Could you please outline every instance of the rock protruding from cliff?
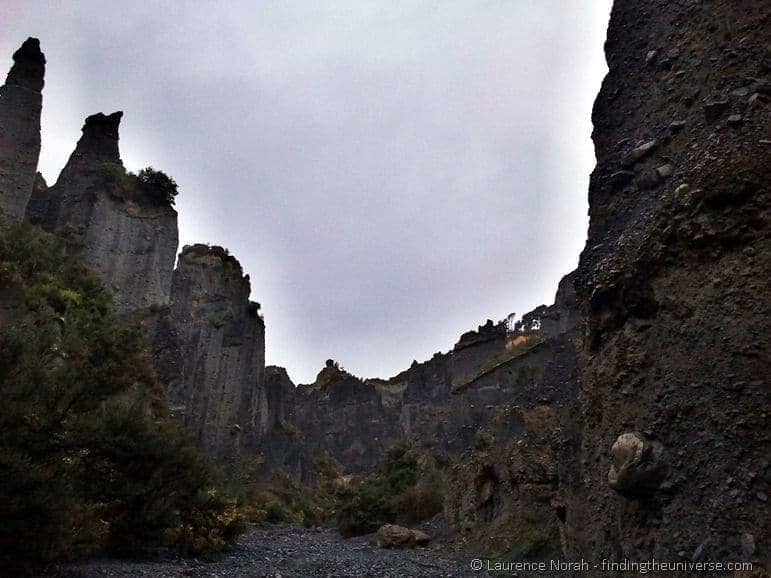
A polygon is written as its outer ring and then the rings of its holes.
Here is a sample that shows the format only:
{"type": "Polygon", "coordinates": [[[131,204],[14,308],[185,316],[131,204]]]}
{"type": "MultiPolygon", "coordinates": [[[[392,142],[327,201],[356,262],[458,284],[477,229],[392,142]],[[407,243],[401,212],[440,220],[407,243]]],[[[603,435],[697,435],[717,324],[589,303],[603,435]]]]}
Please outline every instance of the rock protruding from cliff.
{"type": "Polygon", "coordinates": [[[172,414],[184,423],[197,435],[200,444],[209,454],[228,459],[238,453],[241,437],[252,437],[264,424],[260,423],[259,410],[264,410],[265,348],[264,323],[257,303],[249,301],[250,283],[248,275],[244,275],[240,263],[223,248],[204,245],[193,245],[184,247],[173,275],[170,308],[162,314],[153,339],[159,373],[168,384],[168,399],[172,414]]]}
{"type": "Polygon", "coordinates": [[[119,153],[119,127],[123,112],[106,115],[101,113],[87,117],[82,130],[82,136],[53,187],[35,187],[27,208],[28,219],[49,231],[70,235],[83,242],[86,259],[98,272],[106,286],[113,290],[118,311],[125,312],[168,302],[173,268],[178,244],[177,214],[173,207],[145,191],[134,176],[125,171],[119,153]]]}
{"type": "Polygon", "coordinates": [[[33,188],[41,145],[40,124],[42,105],[42,90],[44,83],[45,58],[40,49],[39,40],[29,37],[13,55],[14,64],[7,76],[5,84],[0,89],[0,226],[5,222],[17,221],[22,219],[33,188]]]}

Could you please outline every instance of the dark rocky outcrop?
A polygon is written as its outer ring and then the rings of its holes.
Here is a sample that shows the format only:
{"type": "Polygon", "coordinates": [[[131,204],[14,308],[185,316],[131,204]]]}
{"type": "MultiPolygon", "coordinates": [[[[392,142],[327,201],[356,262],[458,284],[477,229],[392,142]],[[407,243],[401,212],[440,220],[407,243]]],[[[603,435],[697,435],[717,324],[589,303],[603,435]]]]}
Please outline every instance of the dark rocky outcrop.
{"type": "Polygon", "coordinates": [[[516,326],[512,355],[493,365],[470,385],[471,390],[489,391],[497,386],[509,392],[508,398],[484,405],[486,416],[478,422],[473,435],[457,453],[461,457],[452,468],[444,512],[446,521],[457,537],[488,551],[505,551],[516,557],[561,557],[564,538],[564,508],[562,504],[561,487],[573,470],[577,451],[575,417],[578,404],[575,345],[577,336],[575,299],[571,289],[572,273],[562,280],[553,306],[542,306],[524,316],[516,326]]]}
{"type": "MultiPolygon", "coordinates": [[[[544,424],[527,417],[528,422],[547,428],[576,401],[574,344],[575,303],[569,282],[562,284],[554,306],[541,306],[510,331],[504,323],[495,324],[491,321],[462,336],[452,351],[417,364],[390,379],[358,379],[329,359],[314,383],[294,388],[282,368],[269,368],[266,384],[268,415],[282,415],[280,420],[268,420],[255,450],[262,455],[268,468],[279,467],[305,482],[313,481],[313,458],[327,454],[336,461],[345,474],[366,474],[374,470],[387,448],[405,439],[445,463],[461,458],[471,465],[452,472],[451,488],[457,488],[461,502],[450,501],[445,514],[453,529],[478,528],[499,518],[512,502],[499,495],[508,484],[498,486],[484,485],[485,503],[495,496],[499,506],[492,512],[474,499],[467,473],[477,467],[476,458],[492,460],[491,450],[505,470],[508,457],[506,450],[526,432],[520,409],[529,413],[552,412],[544,424]],[[494,447],[485,447],[485,456],[468,455],[469,448],[482,445],[487,437],[495,438],[494,447]]],[[[538,430],[539,442],[533,451],[548,454],[548,467],[555,473],[543,495],[555,496],[558,461],[553,454],[551,433],[538,430]]],[[[547,501],[545,518],[556,528],[553,509],[547,501]]],[[[532,505],[524,498],[521,507],[522,511],[532,505]]]]}
{"type": "Polygon", "coordinates": [[[266,411],[267,397],[264,389],[265,347],[264,324],[257,303],[249,301],[250,283],[237,260],[220,247],[193,245],[184,248],[173,276],[170,306],[155,311],[152,321],[152,339],[159,375],[167,384],[167,395],[171,412],[196,434],[202,447],[215,456],[230,459],[238,453],[241,439],[252,438],[265,429],[271,416],[266,411]]]}
{"type": "Polygon", "coordinates": [[[123,113],[117,112],[110,115],[98,114],[88,117],[83,127],[83,134],[57,181],[52,187],[36,186],[27,208],[27,218],[47,230],[70,236],[82,242],[86,259],[98,272],[106,285],[113,290],[118,311],[132,311],[152,304],[168,302],[173,268],[178,242],[177,213],[171,206],[152,197],[132,179],[126,176],[119,153],[119,125],[123,113]]]}
{"type": "Polygon", "coordinates": [[[26,207],[33,189],[41,145],[40,128],[42,104],[42,90],[44,82],[45,59],[37,39],[28,38],[13,55],[14,64],[7,76],[5,84],[0,89],[0,226],[3,222],[20,221],[24,216],[26,207]]]}
{"type": "Polygon", "coordinates": [[[596,167],[590,179],[590,231],[576,277],[581,326],[579,383],[581,394],[580,412],[574,417],[580,429],[579,459],[564,488],[567,558],[754,560],[759,563],[767,556],[769,465],[767,366],[769,361],[770,310],[769,184],[768,95],[770,63],[768,48],[771,14],[762,0],[696,2],[615,0],[605,47],[609,71],[593,109],[596,167]],[[758,550],[751,556],[742,547],[742,535],[751,534],[758,550]],[[625,167],[636,175],[620,182],[613,176],[625,167]]]}

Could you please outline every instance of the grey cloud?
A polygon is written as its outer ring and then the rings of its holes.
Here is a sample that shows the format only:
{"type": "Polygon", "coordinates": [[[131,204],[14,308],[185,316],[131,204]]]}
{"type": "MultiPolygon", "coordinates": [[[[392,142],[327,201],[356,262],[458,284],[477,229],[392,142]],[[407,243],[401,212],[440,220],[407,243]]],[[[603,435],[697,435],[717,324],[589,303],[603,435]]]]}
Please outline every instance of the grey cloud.
{"type": "Polygon", "coordinates": [[[130,8],[123,2],[12,1],[1,14],[7,30],[0,41],[0,53],[8,56],[27,35],[39,36],[48,59],[41,166],[49,182],[54,179],[76,140],[83,117],[97,111],[125,110],[121,142],[124,162],[134,169],[150,164],[171,173],[182,187],[179,203],[182,242],[212,242],[229,247],[252,276],[253,298],[261,302],[266,316],[269,362],[286,365],[294,379],[308,382],[328,356],[360,375],[388,375],[451,345],[462,332],[484,321],[551,301],[558,279],[575,265],[585,237],[587,182],[594,161],[590,138],[590,106],[605,70],[602,48],[610,0],[474,1],[237,2],[144,2],[130,8]]]}

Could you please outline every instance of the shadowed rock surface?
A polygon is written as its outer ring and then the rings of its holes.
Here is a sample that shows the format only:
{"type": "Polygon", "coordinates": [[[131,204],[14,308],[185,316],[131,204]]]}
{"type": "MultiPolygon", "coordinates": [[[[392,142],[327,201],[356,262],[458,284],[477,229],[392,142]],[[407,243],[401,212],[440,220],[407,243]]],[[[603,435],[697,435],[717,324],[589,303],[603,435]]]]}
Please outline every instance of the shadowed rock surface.
{"type": "Polygon", "coordinates": [[[153,347],[160,376],[167,382],[167,395],[171,413],[193,430],[205,450],[218,457],[232,459],[238,455],[240,437],[253,435],[259,430],[258,409],[263,391],[265,360],[264,323],[259,313],[259,305],[249,300],[250,288],[249,277],[244,275],[239,262],[222,248],[202,245],[184,247],[173,275],[170,306],[159,311],[154,326],[153,347]]]}
{"type": "Polygon", "coordinates": [[[4,221],[18,221],[22,219],[33,188],[41,145],[40,128],[42,105],[42,90],[44,82],[45,57],[41,51],[39,41],[29,37],[13,55],[14,63],[7,76],[5,83],[0,89],[0,227],[4,221]]]}
{"type": "Polygon", "coordinates": [[[594,141],[598,163],[590,179],[590,233],[575,280],[581,315],[579,381],[581,395],[579,459],[564,492],[567,551],[570,557],[682,560],[753,560],[767,564],[769,469],[768,411],[769,315],[769,145],[769,6],[764,1],[615,1],[605,47],[609,71],[593,109],[594,141]],[[665,458],[668,475],[642,495],[630,494],[622,481],[650,486],[645,454],[625,465],[627,478],[618,478],[617,438],[629,432],[640,432],[665,458]],[[750,555],[742,546],[742,536],[749,533],[757,547],[750,555]],[[624,167],[633,173],[620,181],[615,176],[624,167]],[[649,142],[657,144],[638,153],[649,142]]]}

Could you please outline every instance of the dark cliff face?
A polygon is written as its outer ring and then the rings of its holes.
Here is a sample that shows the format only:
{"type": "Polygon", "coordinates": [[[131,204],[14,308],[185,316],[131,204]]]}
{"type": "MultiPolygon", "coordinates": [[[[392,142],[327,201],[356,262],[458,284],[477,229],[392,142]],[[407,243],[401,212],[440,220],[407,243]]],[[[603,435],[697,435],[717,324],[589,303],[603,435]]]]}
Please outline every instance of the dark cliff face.
{"type": "Polygon", "coordinates": [[[346,473],[363,473],[371,471],[382,456],[385,449],[398,440],[402,434],[394,415],[386,411],[379,393],[371,382],[359,379],[329,363],[319,374],[314,384],[298,386],[296,397],[296,422],[311,453],[327,452],[344,466],[346,473]]]}
{"type": "MultiPolygon", "coordinates": [[[[282,415],[280,420],[262,419],[268,425],[261,430],[254,450],[263,455],[268,468],[279,467],[307,483],[313,479],[312,458],[327,454],[335,460],[345,474],[365,474],[373,471],[386,449],[404,439],[441,460],[465,459],[469,449],[492,432],[501,442],[497,445],[504,454],[509,441],[524,431],[512,413],[517,414],[517,404],[528,403],[528,407],[565,401],[566,405],[575,401],[575,355],[569,331],[573,331],[575,316],[574,301],[560,294],[556,305],[542,307],[527,316],[528,325],[543,328],[508,331],[505,324],[488,323],[463,335],[451,352],[437,355],[423,363],[417,363],[389,380],[355,378],[330,360],[313,383],[294,388],[283,370],[275,367],[268,372],[266,416],[282,415]]],[[[449,505],[447,518],[454,529],[486,525],[500,514],[472,514],[478,504],[474,500],[449,505]]],[[[465,496],[469,496],[467,472],[462,469],[453,473],[453,484],[465,496]]],[[[501,495],[499,503],[502,510],[507,502],[501,495]]],[[[550,467],[557,468],[554,458],[550,467]]]]}
{"type": "Polygon", "coordinates": [[[605,45],[609,71],[593,109],[594,139],[598,163],[590,182],[590,227],[576,282],[582,329],[579,381],[581,393],[580,456],[565,498],[568,554],[593,558],[746,560],[767,557],[769,470],[767,366],[769,325],[769,155],[769,9],[766,1],[718,2],[616,0],[605,45]]]}
{"type": "Polygon", "coordinates": [[[169,308],[159,312],[153,333],[153,343],[160,375],[168,385],[167,395],[172,415],[180,419],[196,433],[203,448],[217,457],[231,457],[238,449],[241,439],[253,439],[266,425],[259,420],[265,404],[264,391],[265,346],[264,323],[259,313],[259,305],[249,301],[250,285],[248,276],[244,276],[239,263],[222,248],[196,245],[185,247],[179,257],[178,267],[174,272],[169,308]]]}
{"type": "Polygon", "coordinates": [[[577,311],[572,285],[574,275],[570,274],[562,280],[553,305],[539,307],[524,316],[507,339],[505,353],[492,356],[475,378],[461,389],[455,399],[466,406],[481,412],[473,422],[472,434],[456,447],[457,460],[449,473],[448,493],[444,510],[445,520],[458,538],[486,551],[507,552],[513,557],[530,557],[555,558],[563,556],[564,526],[563,486],[570,484],[577,450],[575,419],[578,403],[575,344],[578,332],[576,325],[577,311]],[[506,398],[493,395],[496,391],[507,392],[506,398]]]}
{"type": "Polygon", "coordinates": [[[29,37],[13,56],[14,63],[0,91],[0,225],[5,221],[17,221],[22,219],[33,188],[41,145],[40,124],[42,105],[42,90],[44,82],[45,57],[40,50],[39,40],[29,37]]]}
{"type": "Polygon", "coordinates": [[[125,312],[135,310],[152,304],[168,302],[171,283],[171,276],[178,244],[177,213],[171,206],[152,198],[125,175],[119,152],[119,127],[122,111],[110,115],[96,114],[87,118],[82,130],[82,135],[56,183],[50,188],[36,187],[27,208],[27,218],[49,231],[73,236],[83,242],[86,259],[99,273],[106,286],[113,290],[118,311],[125,312]]]}

